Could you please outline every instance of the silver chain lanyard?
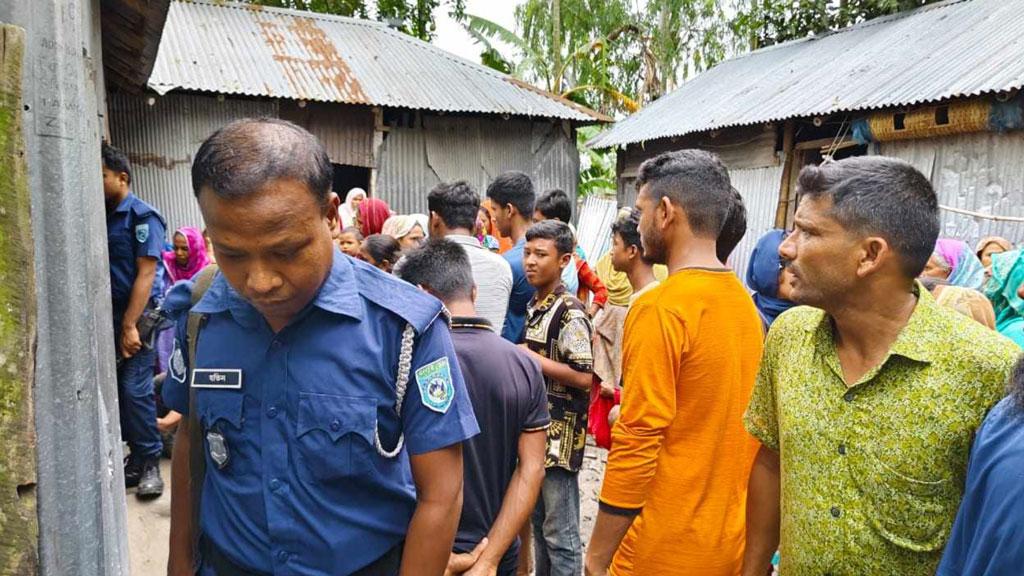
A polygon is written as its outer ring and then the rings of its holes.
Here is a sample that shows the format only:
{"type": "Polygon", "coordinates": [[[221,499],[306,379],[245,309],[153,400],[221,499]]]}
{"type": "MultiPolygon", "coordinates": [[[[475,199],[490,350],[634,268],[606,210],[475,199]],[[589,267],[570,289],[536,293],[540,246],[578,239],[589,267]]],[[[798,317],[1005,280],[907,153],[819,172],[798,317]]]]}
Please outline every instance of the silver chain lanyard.
{"type": "MultiPolygon", "coordinates": [[[[415,339],[415,331],[412,325],[407,325],[403,332],[399,357],[396,387],[396,412],[401,420],[402,408],[407,389],[412,363],[415,339]]],[[[374,444],[377,451],[384,458],[395,458],[401,451],[404,445],[404,433],[401,433],[395,447],[392,451],[387,451],[380,441],[379,422],[375,428],[374,444]]]]}

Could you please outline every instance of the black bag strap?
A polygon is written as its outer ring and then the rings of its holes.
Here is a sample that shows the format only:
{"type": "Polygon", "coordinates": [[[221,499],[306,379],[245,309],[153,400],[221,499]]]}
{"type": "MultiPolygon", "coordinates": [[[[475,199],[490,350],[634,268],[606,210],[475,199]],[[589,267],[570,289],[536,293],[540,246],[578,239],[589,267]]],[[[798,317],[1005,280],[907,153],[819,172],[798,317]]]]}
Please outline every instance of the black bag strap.
{"type": "MultiPolygon", "coordinates": [[[[190,452],[189,456],[191,504],[191,515],[193,560],[197,564],[193,567],[197,572],[201,561],[199,544],[201,535],[199,520],[200,505],[205,474],[205,460],[203,450],[202,430],[199,420],[195,389],[189,384],[189,438],[190,452]]],[[[199,333],[206,320],[207,315],[189,310],[186,327],[186,342],[190,364],[195,364],[199,333]]],[[[194,277],[191,304],[194,307],[209,289],[218,271],[217,264],[209,264],[194,277]]]]}

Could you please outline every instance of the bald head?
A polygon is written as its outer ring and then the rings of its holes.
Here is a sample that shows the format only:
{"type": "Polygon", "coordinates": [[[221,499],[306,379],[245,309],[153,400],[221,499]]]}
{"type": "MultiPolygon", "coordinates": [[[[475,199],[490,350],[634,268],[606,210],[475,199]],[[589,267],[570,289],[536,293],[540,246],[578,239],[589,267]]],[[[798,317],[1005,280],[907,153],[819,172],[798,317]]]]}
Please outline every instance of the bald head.
{"type": "Polygon", "coordinates": [[[322,145],[313,135],[293,123],[274,118],[239,119],[214,132],[199,148],[192,166],[192,184],[196,197],[205,187],[222,199],[240,199],[261,189],[270,182],[277,180],[291,180],[304,184],[321,203],[328,201],[333,179],[333,169],[328,156],[322,145]]]}

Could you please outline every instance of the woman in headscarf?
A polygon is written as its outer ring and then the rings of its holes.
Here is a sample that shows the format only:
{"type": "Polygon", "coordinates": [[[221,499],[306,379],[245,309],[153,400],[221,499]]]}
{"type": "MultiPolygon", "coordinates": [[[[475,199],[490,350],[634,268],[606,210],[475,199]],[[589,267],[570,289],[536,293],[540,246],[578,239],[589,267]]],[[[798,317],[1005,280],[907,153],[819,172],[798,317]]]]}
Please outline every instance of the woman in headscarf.
{"type": "Polygon", "coordinates": [[[169,281],[164,284],[169,288],[173,283],[183,280],[189,280],[197,273],[210,263],[203,234],[197,227],[180,227],[173,236],[173,250],[164,252],[162,256],[165,274],[169,281]]]}
{"type": "Polygon", "coordinates": [[[932,277],[922,276],[920,281],[929,291],[939,305],[946,307],[966,316],[991,329],[995,330],[995,316],[992,304],[981,292],[968,288],[950,285],[945,281],[932,277]]]}
{"type": "Polygon", "coordinates": [[[758,241],[751,255],[746,276],[746,281],[749,288],[754,291],[753,297],[755,305],[762,319],[766,333],[778,316],[796,304],[789,299],[791,288],[792,274],[784,265],[778,250],[786,235],[784,230],[771,230],[758,241]]]}
{"type": "Polygon", "coordinates": [[[366,192],[361,188],[356,187],[349,190],[345,198],[344,202],[339,209],[339,215],[341,223],[340,229],[348,228],[354,225],[357,211],[359,204],[366,199],[366,192]]]}
{"type": "Polygon", "coordinates": [[[1024,287],[1024,251],[1018,250],[994,254],[992,258],[992,275],[985,288],[985,294],[992,303],[995,314],[997,330],[1024,348],[1024,299],[1021,294],[1024,287]]]}
{"type": "Polygon", "coordinates": [[[398,241],[402,251],[414,249],[420,246],[425,239],[425,229],[418,221],[417,215],[393,215],[384,222],[381,233],[390,236],[398,241]]]}
{"type": "Polygon", "coordinates": [[[982,239],[976,246],[975,254],[987,270],[991,265],[991,258],[993,254],[1007,252],[1011,250],[1012,246],[1010,242],[1004,238],[997,236],[991,236],[982,239]]]}
{"type": "Polygon", "coordinates": [[[478,211],[478,215],[476,225],[474,230],[474,234],[483,247],[493,252],[498,252],[500,248],[499,240],[492,233],[494,226],[493,218],[486,206],[481,205],[478,211]]]}
{"type": "Polygon", "coordinates": [[[933,253],[921,275],[947,281],[950,285],[958,286],[980,290],[985,280],[985,272],[981,263],[966,243],[960,240],[945,238],[939,238],[933,253]]]}
{"type": "Polygon", "coordinates": [[[358,204],[358,208],[356,211],[356,225],[360,230],[364,237],[368,237],[372,235],[381,233],[383,225],[387,219],[391,216],[391,212],[387,203],[377,198],[367,198],[358,204]]]}

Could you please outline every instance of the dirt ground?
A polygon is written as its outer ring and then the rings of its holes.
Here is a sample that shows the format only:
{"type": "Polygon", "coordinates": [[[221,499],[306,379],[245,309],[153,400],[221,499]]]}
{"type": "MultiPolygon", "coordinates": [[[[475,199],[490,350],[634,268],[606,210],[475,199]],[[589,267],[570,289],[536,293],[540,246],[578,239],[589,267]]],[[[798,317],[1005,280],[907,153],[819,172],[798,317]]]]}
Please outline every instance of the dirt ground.
{"type": "Polygon", "coordinates": [[[165,486],[164,494],[157,500],[141,501],[136,498],[134,488],[127,493],[127,522],[131,571],[132,576],[166,576],[170,515],[170,461],[164,458],[161,462],[161,471],[165,486]]]}
{"type": "MultiPolygon", "coordinates": [[[[133,489],[127,495],[127,519],[131,572],[132,576],[166,576],[170,514],[170,460],[161,461],[161,470],[165,485],[164,495],[155,500],[141,501],[136,498],[133,489]]],[[[597,512],[597,501],[608,452],[589,444],[583,467],[580,473],[581,507],[581,536],[585,547],[592,531],[597,512]]]]}

